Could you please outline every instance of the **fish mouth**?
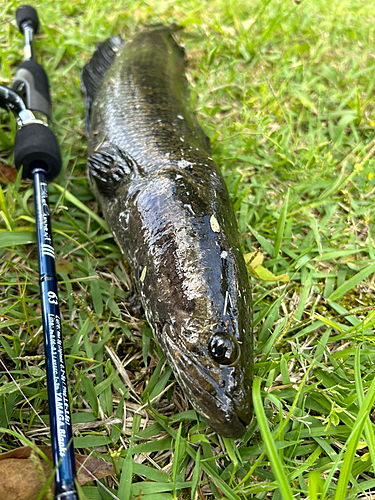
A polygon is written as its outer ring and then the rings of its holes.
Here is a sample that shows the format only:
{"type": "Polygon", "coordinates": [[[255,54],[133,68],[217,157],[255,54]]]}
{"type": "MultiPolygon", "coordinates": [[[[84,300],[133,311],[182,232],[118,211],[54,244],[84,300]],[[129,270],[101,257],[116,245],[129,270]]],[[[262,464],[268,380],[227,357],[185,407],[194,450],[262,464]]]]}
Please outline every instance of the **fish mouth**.
{"type": "Polygon", "coordinates": [[[239,438],[244,435],[250,422],[252,417],[251,402],[251,396],[248,401],[244,401],[239,405],[235,403],[228,392],[219,388],[217,382],[210,374],[204,365],[198,362],[194,358],[190,353],[183,349],[168,335],[164,338],[165,352],[178,382],[183,389],[187,394],[189,400],[196,411],[200,414],[203,419],[212,429],[223,437],[228,438],[239,438]]]}
{"type": "Polygon", "coordinates": [[[203,419],[212,429],[223,437],[228,438],[239,438],[244,435],[251,420],[252,414],[245,408],[237,409],[233,401],[227,393],[219,391],[216,384],[210,376],[201,382],[197,376],[188,374],[185,366],[185,370],[176,377],[187,393],[190,401],[195,409],[201,415],[203,419]]]}

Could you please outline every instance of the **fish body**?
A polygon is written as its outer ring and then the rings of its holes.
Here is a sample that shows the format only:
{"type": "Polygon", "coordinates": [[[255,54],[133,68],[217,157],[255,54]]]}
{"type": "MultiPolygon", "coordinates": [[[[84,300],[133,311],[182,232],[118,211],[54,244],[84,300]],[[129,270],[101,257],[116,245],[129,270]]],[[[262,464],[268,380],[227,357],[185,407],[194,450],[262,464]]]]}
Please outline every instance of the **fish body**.
{"type": "Polygon", "coordinates": [[[213,429],[225,437],[238,437],[243,435],[252,415],[251,387],[253,362],[251,297],[246,267],[238,242],[238,233],[235,216],[224,179],[209,153],[209,143],[189,106],[184,51],[173,39],[173,27],[157,26],[146,29],[124,44],[116,37],[100,45],[82,72],[82,85],[87,104],[88,150],[88,166],[89,178],[107,221],[132,270],[136,286],[148,321],[180,385],[195,409],[213,429]]]}

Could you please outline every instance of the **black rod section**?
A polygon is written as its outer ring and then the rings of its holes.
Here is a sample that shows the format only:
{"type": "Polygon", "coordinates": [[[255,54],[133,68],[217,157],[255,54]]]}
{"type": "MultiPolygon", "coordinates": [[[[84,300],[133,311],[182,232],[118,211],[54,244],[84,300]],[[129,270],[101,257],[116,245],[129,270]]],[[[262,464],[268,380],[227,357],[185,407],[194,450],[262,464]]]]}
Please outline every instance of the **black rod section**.
{"type": "Polygon", "coordinates": [[[39,275],[45,351],[50,427],[54,468],[57,466],[55,480],[55,498],[61,500],[78,500],[76,488],[74,481],[76,474],[72,432],[68,394],[66,369],[63,354],[63,343],[55,266],[55,256],[53,247],[47,189],[46,172],[43,164],[36,163],[33,170],[34,186],[34,195],[36,222],[39,275]]]}

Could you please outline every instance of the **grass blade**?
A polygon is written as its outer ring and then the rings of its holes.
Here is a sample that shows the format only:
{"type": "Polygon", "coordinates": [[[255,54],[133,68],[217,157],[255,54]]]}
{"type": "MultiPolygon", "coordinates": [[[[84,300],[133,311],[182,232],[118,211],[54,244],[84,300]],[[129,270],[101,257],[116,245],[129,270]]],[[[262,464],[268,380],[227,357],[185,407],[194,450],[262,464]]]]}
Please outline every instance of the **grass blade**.
{"type": "Polygon", "coordinates": [[[366,421],[368,417],[375,399],[375,380],[374,378],[364,399],[354,425],[351,433],[347,442],[347,447],[338,482],[335,496],[335,500],[341,500],[346,498],[349,480],[356,450],[366,421]]]}
{"type": "Polygon", "coordinates": [[[289,201],[290,190],[289,187],[286,193],[281,212],[277,225],[275,242],[275,246],[274,249],[275,253],[274,255],[276,259],[279,254],[279,253],[283,239],[284,232],[287,213],[289,201]]]}
{"type": "Polygon", "coordinates": [[[267,453],[281,493],[283,500],[293,500],[293,494],[288,481],[285,471],[285,467],[278,455],[278,453],[274,443],[274,439],[269,428],[266,416],[264,410],[261,397],[260,386],[261,381],[259,378],[255,378],[253,384],[253,397],[254,409],[258,422],[259,427],[266,449],[267,453]]]}
{"type": "Polygon", "coordinates": [[[0,248],[10,247],[19,245],[23,245],[32,243],[36,243],[36,236],[34,228],[32,231],[0,231],[0,248]]]}
{"type": "MultiPolygon", "coordinates": [[[[363,386],[362,382],[360,362],[361,352],[361,347],[362,346],[358,345],[355,351],[355,359],[354,370],[355,378],[356,390],[358,401],[360,408],[363,404],[364,400],[363,386]]],[[[372,463],[375,464],[375,438],[374,434],[373,425],[369,418],[366,418],[365,427],[365,432],[366,440],[369,450],[372,463]]]]}
{"type": "Polygon", "coordinates": [[[86,213],[100,225],[104,230],[109,231],[108,226],[105,220],[100,217],[94,212],[90,209],[75,196],[71,193],[65,188],[55,183],[51,184],[57,189],[64,194],[65,198],[79,209],[86,213]]]}
{"type": "Polygon", "coordinates": [[[330,295],[329,300],[334,301],[341,297],[365,279],[371,274],[375,272],[375,263],[363,269],[354,276],[340,285],[334,292],[330,295]]]}
{"type": "Polygon", "coordinates": [[[198,449],[196,454],[195,463],[192,481],[191,496],[191,500],[196,500],[198,495],[197,492],[200,476],[200,450],[198,449]]]}

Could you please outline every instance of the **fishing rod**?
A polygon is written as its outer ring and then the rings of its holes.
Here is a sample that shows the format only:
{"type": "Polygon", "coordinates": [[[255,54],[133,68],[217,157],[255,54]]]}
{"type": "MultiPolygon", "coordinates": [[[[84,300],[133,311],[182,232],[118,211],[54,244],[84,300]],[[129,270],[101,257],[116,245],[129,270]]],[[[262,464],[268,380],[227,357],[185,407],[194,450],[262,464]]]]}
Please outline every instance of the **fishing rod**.
{"type": "Polygon", "coordinates": [[[16,20],[25,42],[24,48],[25,60],[19,67],[11,89],[0,85],[0,106],[14,113],[18,126],[14,144],[14,159],[17,168],[23,167],[22,176],[33,180],[36,224],[39,277],[45,352],[50,429],[53,459],[55,470],[55,500],[79,500],[75,482],[76,474],[71,421],[68,397],[67,376],[63,353],[63,343],[55,266],[55,256],[53,246],[47,188],[47,182],[55,178],[61,170],[61,159],[59,147],[56,137],[48,125],[48,121],[51,117],[51,103],[47,76],[42,66],[34,60],[33,36],[38,32],[39,23],[36,10],[32,6],[25,5],[18,8],[16,12],[16,20]]]}

